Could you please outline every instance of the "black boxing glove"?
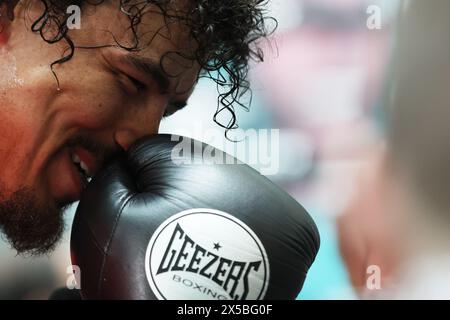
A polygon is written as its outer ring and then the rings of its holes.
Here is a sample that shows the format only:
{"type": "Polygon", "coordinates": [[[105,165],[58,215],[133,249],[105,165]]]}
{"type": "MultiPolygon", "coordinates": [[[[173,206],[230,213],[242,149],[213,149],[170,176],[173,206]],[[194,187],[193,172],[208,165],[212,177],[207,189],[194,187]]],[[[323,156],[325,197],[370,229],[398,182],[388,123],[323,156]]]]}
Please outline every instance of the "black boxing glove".
{"type": "Polygon", "coordinates": [[[104,168],[92,181],[83,194],[76,213],[71,233],[71,252],[73,264],[80,268],[81,294],[86,299],[295,299],[302,288],[307,272],[314,260],[319,248],[319,233],[313,221],[303,207],[268,179],[245,164],[208,164],[205,153],[216,159],[225,155],[227,161],[233,158],[205,144],[186,138],[181,142],[167,134],[141,139],[132,146],[125,155],[104,168]]]}

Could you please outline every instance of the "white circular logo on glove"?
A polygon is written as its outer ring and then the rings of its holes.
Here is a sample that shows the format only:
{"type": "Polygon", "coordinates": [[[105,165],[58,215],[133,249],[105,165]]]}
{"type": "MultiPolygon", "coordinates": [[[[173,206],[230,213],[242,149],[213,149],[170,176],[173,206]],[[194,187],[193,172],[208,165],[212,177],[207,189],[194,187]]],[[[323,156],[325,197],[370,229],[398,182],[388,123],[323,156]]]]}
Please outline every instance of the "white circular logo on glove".
{"type": "Polygon", "coordinates": [[[193,209],[184,211],[172,216],[159,226],[151,238],[146,251],[145,262],[146,275],[153,293],[160,299],[189,299],[204,300],[208,299],[225,300],[258,300],[264,298],[269,281],[269,264],[266,252],[261,242],[253,231],[241,221],[227,213],[211,209],[193,209]]]}

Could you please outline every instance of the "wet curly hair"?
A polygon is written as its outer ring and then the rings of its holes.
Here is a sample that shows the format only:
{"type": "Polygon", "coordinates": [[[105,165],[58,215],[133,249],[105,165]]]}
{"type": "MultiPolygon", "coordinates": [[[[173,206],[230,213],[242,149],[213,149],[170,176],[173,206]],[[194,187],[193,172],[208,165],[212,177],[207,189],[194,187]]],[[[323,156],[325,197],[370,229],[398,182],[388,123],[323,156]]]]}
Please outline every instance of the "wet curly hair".
{"type": "MultiPolygon", "coordinates": [[[[148,6],[156,6],[162,13],[167,26],[171,23],[180,22],[187,26],[190,33],[190,38],[195,41],[195,52],[190,56],[177,52],[182,58],[197,62],[201,68],[199,78],[205,77],[213,80],[217,84],[218,102],[213,120],[226,131],[238,128],[236,113],[236,107],[241,107],[248,111],[251,103],[251,92],[248,79],[249,65],[250,61],[263,62],[263,53],[259,40],[267,38],[276,28],[276,20],[267,15],[267,0],[188,0],[186,7],[183,11],[173,9],[173,5],[177,0],[116,0],[119,4],[118,10],[127,17],[130,24],[129,28],[133,36],[132,44],[126,46],[119,43],[92,47],[78,47],[71,39],[67,25],[68,15],[65,9],[70,5],[76,5],[81,8],[85,5],[97,6],[109,0],[33,0],[40,2],[43,6],[42,15],[31,24],[31,30],[40,35],[45,42],[52,44],[59,42],[67,43],[67,49],[62,57],[51,64],[51,70],[59,86],[58,78],[53,66],[67,62],[74,56],[74,51],[78,48],[90,49],[111,46],[118,46],[129,51],[136,51],[142,48],[137,30],[143,15],[148,6]]],[[[9,17],[13,20],[13,7],[21,0],[0,0],[0,5],[6,2],[9,17]]]]}

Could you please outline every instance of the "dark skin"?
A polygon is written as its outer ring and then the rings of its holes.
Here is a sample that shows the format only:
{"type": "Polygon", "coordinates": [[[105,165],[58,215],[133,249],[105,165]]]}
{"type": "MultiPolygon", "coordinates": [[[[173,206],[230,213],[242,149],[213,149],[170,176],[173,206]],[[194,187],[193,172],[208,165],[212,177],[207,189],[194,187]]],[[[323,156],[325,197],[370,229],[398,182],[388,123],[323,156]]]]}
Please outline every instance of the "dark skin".
{"type": "MultiPolygon", "coordinates": [[[[164,24],[163,17],[156,8],[148,9],[139,28],[139,35],[144,43],[152,43],[138,51],[131,52],[115,47],[96,49],[78,49],[71,61],[54,67],[59,80],[59,89],[49,67],[52,62],[59,59],[64,51],[64,44],[50,45],[28,29],[31,22],[38,18],[42,8],[32,0],[26,8],[24,2],[14,1],[15,11],[1,7],[4,13],[0,19],[3,31],[0,40],[0,158],[2,162],[0,169],[0,225],[18,251],[41,253],[53,247],[61,232],[60,219],[62,207],[79,199],[84,184],[72,160],[74,155],[81,159],[92,177],[105,160],[121,150],[125,150],[137,139],[145,135],[157,133],[161,119],[167,110],[185,104],[191,93],[197,80],[200,68],[195,62],[186,63],[178,59],[166,59],[164,68],[177,77],[168,77],[160,68],[159,61],[166,52],[174,50],[190,54],[193,49],[185,26],[174,24],[170,25],[170,40],[157,32],[164,24]],[[33,230],[29,240],[17,234],[21,224],[33,230]]],[[[82,16],[82,29],[71,31],[71,37],[78,46],[91,46],[131,41],[131,36],[127,30],[129,23],[113,3],[104,3],[96,8],[95,14],[82,16]]]]}

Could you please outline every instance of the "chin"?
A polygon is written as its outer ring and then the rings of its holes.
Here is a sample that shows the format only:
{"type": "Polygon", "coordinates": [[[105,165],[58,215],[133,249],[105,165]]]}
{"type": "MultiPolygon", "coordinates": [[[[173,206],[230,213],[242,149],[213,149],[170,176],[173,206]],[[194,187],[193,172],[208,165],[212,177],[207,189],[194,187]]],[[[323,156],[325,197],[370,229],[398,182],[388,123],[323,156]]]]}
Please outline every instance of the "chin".
{"type": "Polygon", "coordinates": [[[59,241],[64,230],[64,224],[63,213],[66,205],[55,204],[55,201],[42,200],[37,196],[38,192],[34,188],[22,187],[6,199],[0,200],[0,228],[13,248],[20,254],[39,255],[51,252],[59,241]]]}

